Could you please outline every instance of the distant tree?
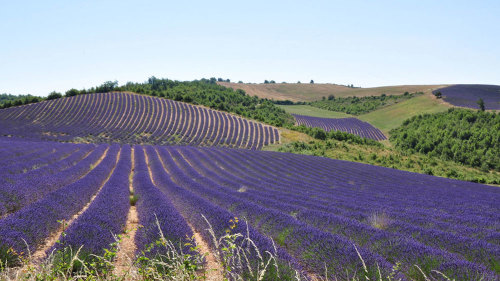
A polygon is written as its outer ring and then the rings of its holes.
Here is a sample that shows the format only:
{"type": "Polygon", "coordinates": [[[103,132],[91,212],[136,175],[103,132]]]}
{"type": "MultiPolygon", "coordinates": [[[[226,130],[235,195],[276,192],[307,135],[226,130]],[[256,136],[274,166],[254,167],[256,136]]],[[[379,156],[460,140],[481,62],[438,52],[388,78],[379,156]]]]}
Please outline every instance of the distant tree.
{"type": "Polygon", "coordinates": [[[55,91],[52,92],[48,94],[50,95],[47,96],[47,100],[51,100],[61,98],[62,96],[62,94],[55,91]]]}
{"type": "Polygon", "coordinates": [[[301,84],[300,80],[299,82],[298,80],[297,84],[301,84]]]}
{"type": "Polygon", "coordinates": [[[210,77],[209,83],[212,84],[216,84],[216,79],[217,78],[213,77],[211,79],[210,77]]]}
{"type": "Polygon", "coordinates": [[[231,79],[226,79],[226,83],[227,81],[229,84],[230,80],[231,79]]]}
{"type": "Polygon", "coordinates": [[[311,79],[310,84],[314,84],[314,80],[312,80],[311,79]]]}
{"type": "Polygon", "coordinates": [[[271,85],[272,84],[273,84],[277,83],[273,80],[270,80],[271,85]]]}
{"type": "Polygon", "coordinates": [[[351,83],[350,88],[354,88],[353,83],[352,85],[351,83]]]}
{"type": "Polygon", "coordinates": [[[244,82],[240,80],[240,81],[237,82],[240,83],[240,84],[244,82]]]}
{"type": "Polygon", "coordinates": [[[331,93],[328,97],[328,100],[334,100],[335,98],[336,97],[332,94],[331,93]]]}
{"type": "Polygon", "coordinates": [[[270,81],[266,80],[265,79],[264,84],[269,84],[269,82],[270,81]]]}
{"type": "Polygon", "coordinates": [[[485,104],[482,98],[481,98],[477,101],[477,105],[478,104],[481,111],[485,111],[485,104]]]}
{"type": "Polygon", "coordinates": [[[327,99],[326,98],[324,95],[322,98],[323,101],[327,99]]]}
{"type": "Polygon", "coordinates": [[[442,98],[442,93],[439,91],[438,91],[434,93],[435,97],[438,99],[442,98]]]}
{"type": "Polygon", "coordinates": [[[221,78],[218,78],[217,80],[218,82],[222,82],[225,81],[221,78]]]}
{"type": "Polygon", "coordinates": [[[71,89],[67,91],[66,90],[65,96],[68,97],[75,96],[80,94],[80,91],[76,89],[73,88],[71,89]]]}

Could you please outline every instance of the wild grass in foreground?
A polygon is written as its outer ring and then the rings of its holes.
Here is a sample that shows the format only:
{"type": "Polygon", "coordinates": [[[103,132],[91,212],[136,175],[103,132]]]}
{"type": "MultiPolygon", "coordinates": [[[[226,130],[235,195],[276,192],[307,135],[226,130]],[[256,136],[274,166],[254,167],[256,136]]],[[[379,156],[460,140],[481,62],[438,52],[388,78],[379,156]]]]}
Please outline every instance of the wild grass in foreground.
{"type": "MultiPolygon", "coordinates": [[[[217,237],[207,220],[209,226],[208,230],[217,248],[212,251],[221,267],[221,272],[212,272],[218,269],[207,268],[206,258],[209,254],[202,251],[196,244],[193,237],[186,237],[185,245],[175,245],[160,232],[160,238],[134,259],[130,259],[120,273],[117,269],[114,260],[124,235],[119,235],[102,256],[82,253],[81,248],[75,249],[68,247],[52,253],[43,261],[39,263],[33,263],[30,252],[24,257],[12,251],[7,251],[11,259],[5,259],[8,255],[2,257],[0,261],[0,281],[29,280],[160,280],[295,280],[300,281],[304,280],[321,281],[325,280],[376,281],[396,281],[405,280],[400,271],[401,263],[396,263],[390,273],[384,276],[379,269],[376,278],[371,277],[368,267],[355,246],[362,265],[357,272],[342,273],[343,279],[328,275],[328,270],[321,276],[310,274],[305,271],[294,269],[291,265],[279,261],[275,253],[267,252],[261,253],[253,241],[247,236],[241,233],[231,233],[231,228],[222,237],[217,237]],[[151,257],[150,252],[161,253],[151,257]],[[17,266],[13,267],[8,262],[15,262],[17,266]],[[187,245],[189,253],[183,252],[187,245]]],[[[415,271],[421,274],[417,280],[429,281],[440,280],[455,281],[438,271],[432,270],[431,275],[426,275],[420,267],[415,264],[415,271]]]]}

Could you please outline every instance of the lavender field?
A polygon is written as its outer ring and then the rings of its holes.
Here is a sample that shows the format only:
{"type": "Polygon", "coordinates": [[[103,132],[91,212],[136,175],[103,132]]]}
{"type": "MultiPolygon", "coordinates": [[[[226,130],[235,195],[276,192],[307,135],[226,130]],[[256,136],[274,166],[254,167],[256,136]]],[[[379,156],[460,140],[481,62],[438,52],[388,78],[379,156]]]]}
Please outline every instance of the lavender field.
{"type": "Polygon", "coordinates": [[[482,85],[465,84],[461,85],[455,85],[436,90],[432,93],[441,92],[443,99],[453,105],[456,106],[479,109],[477,102],[480,98],[483,99],[485,105],[485,109],[490,110],[500,110],[500,86],[494,85],[482,85]]]}
{"type": "Polygon", "coordinates": [[[383,140],[387,139],[381,131],[370,124],[366,122],[360,120],[356,118],[328,118],[314,117],[301,115],[291,114],[295,117],[297,125],[304,125],[308,127],[317,127],[323,129],[328,132],[329,131],[340,131],[348,133],[357,135],[361,137],[366,138],[377,140],[383,140]]]}
{"type": "Polygon", "coordinates": [[[138,144],[184,144],[206,146],[222,146],[251,149],[260,149],[262,146],[279,142],[279,134],[276,128],[242,118],[226,113],[171,100],[135,94],[117,93],[108,93],[81,95],[73,97],[48,101],[5,109],[0,111],[0,134],[39,140],[72,141],[80,142],[107,143],[112,142],[138,144]]]}
{"type": "Polygon", "coordinates": [[[347,273],[362,269],[361,255],[369,271],[377,273],[377,265],[386,276],[397,263],[402,263],[398,276],[403,280],[421,279],[415,264],[428,274],[433,270],[439,270],[455,280],[497,280],[500,272],[500,188],[419,174],[351,162],[294,154],[210,147],[101,144],[76,144],[26,140],[1,137],[0,144],[1,181],[0,186],[0,252],[10,248],[23,255],[32,252],[50,252],[59,246],[47,237],[60,233],[60,220],[70,223],[61,239],[65,245],[82,246],[85,253],[101,254],[113,239],[113,235],[123,231],[129,208],[129,185],[139,197],[136,205],[141,228],[134,237],[138,252],[158,238],[156,217],[165,236],[172,241],[179,241],[197,231],[213,247],[202,213],[212,225],[216,234],[223,234],[234,217],[242,218],[235,230],[249,234],[261,250],[276,252],[279,259],[301,270],[323,276],[326,267],[330,278],[345,279],[347,273]]]}

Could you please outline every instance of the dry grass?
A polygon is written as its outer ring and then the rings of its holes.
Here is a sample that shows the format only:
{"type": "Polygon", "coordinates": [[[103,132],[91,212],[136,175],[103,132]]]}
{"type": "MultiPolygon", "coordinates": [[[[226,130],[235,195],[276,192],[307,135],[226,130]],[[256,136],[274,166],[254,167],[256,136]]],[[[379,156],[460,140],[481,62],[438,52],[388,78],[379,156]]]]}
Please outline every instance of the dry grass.
{"type": "Polygon", "coordinates": [[[235,89],[241,89],[251,96],[257,96],[261,98],[265,98],[277,100],[306,101],[311,101],[318,100],[325,96],[332,94],[338,97],[356,96],[360,97],[367,96],[378,96],[383,94],[390,95],[399,95],[405,92],[429,92],[433,90],[447,86],[448,85],[408,85],[390,86],[367,88],[350,88],[345,86],[333,84],[315,84],[303,83],[299,84],[295,83],[259,84],[234,83],[222,82],[218,82],[218,84],[235,89]]]}

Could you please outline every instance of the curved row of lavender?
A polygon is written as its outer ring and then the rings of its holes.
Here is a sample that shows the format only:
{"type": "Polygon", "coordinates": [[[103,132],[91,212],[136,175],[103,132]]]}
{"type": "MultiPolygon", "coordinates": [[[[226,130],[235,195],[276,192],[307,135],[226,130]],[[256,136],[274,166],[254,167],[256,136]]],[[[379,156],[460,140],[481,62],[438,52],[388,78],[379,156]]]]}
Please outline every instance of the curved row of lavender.
{"type": "Polygon", "coordinates": [[[496,85],[465,84],[461,84],[457,85],[454,85],[433,91],[433,93],[441,92],[443,99],[447,102],[453,105],[457,106],[470,108],[479,109],[478,100],[483,99],[485,105],[485,109],[490,110],[500,110],[500,86],[496,85]]]}
{"type": "Polygon", "coordinates": [[[329,131],[340,131],[348,133],[357,135],[361,137],[366,138],[373,139],[378,141],[387,139],[385,135],[381,131],[370,124],[366,122],[360,120],[356,118],[326,118],[306,116],[302,115],[292,114],[295,118],[298,125],[304,125],[308,127],[317,127],[323,129],[328,132],[329,131]]]}
{"type": "Polygon", "coordinates": [[[9,135],[34,139],[64,141],[78,141],[100,143],[108,143],[113,142],[135,144],[184,144],[204,146],[220,146],[251,149],[260,149],[262,146],[279,142],[279,134],[276,128],[242,118],[223,112],[161,98],[127,93],[115,93],[90,94],[60,99],[4,109],[0,110],[0,135],[9,135]]]}
{"type": "MultiPolygon", "coordinates": [[[[146,244],[157,238],[152,212],[162,218],[162,231],[172,240],[181,240],[192,233],[189,224],[209,242],[213,240],[206,231],[207,225],[201,214],[207,217],[217,234],[222,234],[229,226],[231,217],[248,219],[250,236],[262,250],[275,251],[271,239],[277,243],[276,254],[284,261],[321,275],[327,267],[330,277],[344,278],[345,271],[361,270],[362,266],[354,244],[371,272],[377,272],[377,265],[385,276],[397,262],[402,262],[401,271],[403,280],[417,278],[416,264],[428,272],[434,268],[457,280],[494,280],[499,277],[500,245],[500,188],[357,163],[310,156],[271,152],[185,146],[134,146],[134,152],[127,146],[106,145],[94,146],[73,144],[69,150],[67,144],[55,143],[11,141],[1,138],[0,160],[7,162],[27,157],[40,148],[50,144],[55,150],[54,155],[61,151],[73,153],[57,160],[43,156],[60,173],[71,170],[97,153],[86,173],[71,177],[67,184],[44,193],[31,195],[31,202],[3,216],[0,220],[0,251],[12,247],[19,252],[26,252],[24,239],[32,252],[41,248],[46,238],[59,229],[58,220],[67,219],[77,213],[96,195],[89,208],[70,225],[67,235],[62,241],[72,244],[84,244],[90,253],[113,241],[111,233],[120,232],[126,219],[129,173],[133,173],[133,186],[140,195],[137,205],[140,223],[145,226],[136,239],[139,251],[143,250],[146,244]],[[75,154],[80,160],[68,166],[57,166],[75,154]],[[135,170],[130,169],[133,158],[135,170]],[[78,155],[79,151],[85,151],[84,156],[78,155]],[[85,231],[77,231],[84,226],[85,231]]],[[[20,192],[38,191],[39,187],[26,183],[27,187],[20,192]]],[[[247,227],[242,222],[236,230],[246,233],[247,227]]],[[[4,183],[0,183],[0,191],[9,187],[4,183]]],[[[34,168],[29,174],[45,168],[34,168]]]]}

